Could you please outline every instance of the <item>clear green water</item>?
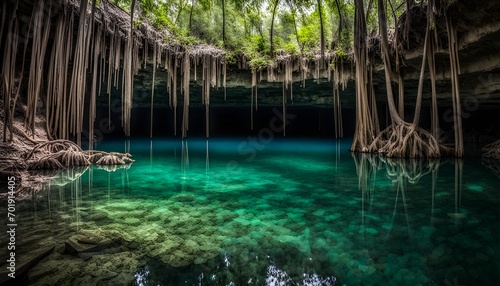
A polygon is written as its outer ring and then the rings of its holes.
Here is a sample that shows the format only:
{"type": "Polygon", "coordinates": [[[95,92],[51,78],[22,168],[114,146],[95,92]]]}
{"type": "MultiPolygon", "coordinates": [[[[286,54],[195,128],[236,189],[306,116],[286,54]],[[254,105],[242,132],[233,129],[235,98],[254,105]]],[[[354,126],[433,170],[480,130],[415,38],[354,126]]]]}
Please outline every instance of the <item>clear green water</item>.
{"type": "MultiPolygon", "coordinates": [[[[42,245],[57,245],[56,251],[30,271],[30,281],[35,284],[86,285],[113,285],[132,282],[138,285],[334,285],[383,285],[500,285],[500,181],[479,159],[467,158],[461,164],[454,161],[426,162],[382,159],[375,156],[349,153],[350,141],[275,140],[252,148],[246,140],[211,140],[131,141],[129,150],[136,162],[127,169],[113,171],[91,168],[70,180],[59,178],[21,205],[18,211],[18,240],[25,252],[42,245]],[[63,253],[65,240],[79,231],[115,231],[121,243],[90,255],[78,257],[63,253]]],[[[98,149],[124,151],[127,143],[106,141],[98,149]]]]}

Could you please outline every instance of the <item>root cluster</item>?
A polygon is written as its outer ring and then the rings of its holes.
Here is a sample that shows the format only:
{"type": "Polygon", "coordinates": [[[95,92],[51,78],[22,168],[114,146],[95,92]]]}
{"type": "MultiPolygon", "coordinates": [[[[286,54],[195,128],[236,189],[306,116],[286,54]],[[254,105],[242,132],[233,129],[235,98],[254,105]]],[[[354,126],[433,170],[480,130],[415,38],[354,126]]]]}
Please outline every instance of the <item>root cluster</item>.
{"type": "Polygon", "coordinates": [[[371,144],[368,151],[375,153],[381,153],[388,157],[405,158],[441,158],[443,152],[450,152],[447,148],[439,144],[432,134],[425,130],[403,121],[401,124],[393,124],[379,134],[371,144]]]}
{"type": "Polygon", "coordinates": [[[67,168],[75,166],[87,166],[92,164],[103,165],[123,165],[134,161],[128,153],[123,154],[115,152],[109,153],[102,151],[84,151],[77,145],[73,142],[68,140],[54,140],[37,144],[32,150],[24,159],[26,163],[26,169],[33,170],[55,170],[67,168]]]}

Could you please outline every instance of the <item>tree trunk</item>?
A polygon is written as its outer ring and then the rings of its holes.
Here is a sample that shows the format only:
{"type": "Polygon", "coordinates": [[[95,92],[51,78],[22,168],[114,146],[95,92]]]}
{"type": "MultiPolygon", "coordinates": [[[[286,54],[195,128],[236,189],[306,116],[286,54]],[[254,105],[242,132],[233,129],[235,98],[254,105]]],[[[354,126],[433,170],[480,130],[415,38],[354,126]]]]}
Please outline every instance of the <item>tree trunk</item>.
{"type": "Polygon", "coordinates": [[[279,0],[274,0],[277,2],[275,2],[272,14],[271,26],[270,33],[270,52],[272,58],[274,54],[274,45],[273,41],[274,27],[274,23],[276,12],[279,2],[279,0]]]}
{"type": "Polygon", "coordinates": [[[355,132],[351,149],[353,151],[364,152],[368,152],[369,146],[374,138],[372,117],[368,100],[368,93],[367,86],[368,78],[367,65],[366,34],[366,23],[363,5],[363,0],[355,0],[355,15],[354,38],[354,54],[356,69],[356,121],[355,132]]]}
{"type": "MultiPolygon", "coordinates": [[[[397,35],[397,33],[394,38],[395,61],[396,73],[398,77],[398,114],[404,121],[404,76],[400,68],[399,44],[399,39],[397,35]]],[[[388,0],[389,5],[390,5],[394,22],[395,23],[399,22],[393,5],[392,4],[391,0],[388,0]]]]}
{"type": "Polygon", "coordinates": [[[368,18],[371,12],[373,3],[373,0],[370,0],[370,1],[367,8],[366,13],[366,18],[368,18]]]}
{"type": "Polygon", "coordinates": [[[407,44],[407,49],[409,49],[409,34],[411,26],[411,18],[412,16],[411,9],[413,6],[414,1],[412,0],[406,0],[406,7],[407,5],[406,14],[404,30],[404,39],[406,40],[407,44]]]}
{"type": "Polygon", "coordinates": [[[196,2],[197,1],[193,0],[192,4],[191,5],[189,20],[189,32],[191,35],[192,25],[192,18],[194,7],[194,6],[196,2]]]}
{"type": "Polygon", "coordinates": [[[222,29],[223,43],[225,47],[226,45],[226,23],[225,6],[225,0],[222,0],[222,16],[223,20],[222,29]]]}
{"type": "MultiPolygon", "coordinates": [[[[292,12],[292,16],[294,27],[295,36],[297,41],[297,43],[300,49],[301,46],[299,38],[298,33],[297,25],[295,16],[296,10],[293,10],[292,12]]],[[[301,55],[302,53],[302,47],[301,49],[301,55]]]]}
{"type": "MultiPolygon", "coordinates": [[[[181,14],[184,7],[183,2],[183,0],[179,0],[179,10],[176,16],[174,23],[177,24],[181,14]]],[[[135,0],[133,0],[132,8],[133,6],[134,8],[135,0]]]]}
{"type": "Polygon", "coordinates": [[[339,0],[335,0],[335,2],[337,7],[339,18],[338,38],[338,43],[341,43],[342,33],[342,29],[344,24],[343,21],[342,13],[340,5],[339,0]]]}
{"type": "Polygon", "coordinates": [[[385,73],[387,94],[388,103],[390,115],[393,123],[399,124],[403,121],[398,114],[395,105],[391,82],[392,69],[390,63],[390,59],[388,51],[387,23],[386,20],[385,8],[383,0],[378,0],[378,9],[380,30],[381,40],[381,54],[385,69],[384,68],[385,73]]]}
{"type": "Polygon", "coordinates": [[[423,52],[421,69],[418,87],[417,92],[417,97],[416,101],[414,118],[413,125],[417,127],[419,126],[419,121],[421,112],[423,85],[423,80],[425,72],[425,66],[427,55],[428,47],[427,49],[429,34],[429,29],[430,29],[429,25],[427,25],[426,34],[425,32],[424,48],[423,52]]]}
{"type": "Polygon", "coordinates": [[[320,41],[321,59],[321,65],[323,65],[324,59],[325,46],[324,31],[323,18],[322,13],[322,9],[321,0],[317,0],[318,10],[320,22],[320,41]]]}
{"type": "Polygon", "coordinates": [[[389,109],[392,121],[392,124],[378,135],[370,146],[368,151],[382,153],[389,157],[422,158],[422,157],[437,158],[441,157],[441,147],[432,134],[419,127],[419,122],[422,98],[423,79],[425,72],[425,66],[428,48],[427,48],[430,26],[430,21],[427,22],[423,55],[417,94],[414,119],[412,123],[405,122],[399,115],[395,107],[391,83],[392,72],[388,50],[386,9],[383,0],[378,0],[378,9],[379,31],[381,38],[381,53],[385,71],[385,77],[389,109]]]}

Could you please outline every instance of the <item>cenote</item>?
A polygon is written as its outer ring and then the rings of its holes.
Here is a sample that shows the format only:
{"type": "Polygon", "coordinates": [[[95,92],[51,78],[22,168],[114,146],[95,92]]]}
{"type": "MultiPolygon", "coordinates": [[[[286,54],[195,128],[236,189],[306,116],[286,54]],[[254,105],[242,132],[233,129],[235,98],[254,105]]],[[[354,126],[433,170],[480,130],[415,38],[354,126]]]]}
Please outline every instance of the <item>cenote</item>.
{"type": "Polygon", "coordinates": [[[49,285],[215,285],[236,286],[373,285],[500,285],[500,128],[498,121],[500,94],[500,1],[428,0],[2,0],[0,8],[0,286],[49,285]]]}
{"type": "Polygon", "coordinates": [[[20,205],[17,213],[19,253],[41,246],[56,244],[60,248],[30,270],[30,281],[37,285],[82,284],[101,279],[112,285],[133,279],[135,285],[298,285],[390,285],[489,285],[500,282],[499,243],[499,178],[476,158],[431,160],[388,159],[375,155],[349,152],[350,140],[277,139],[267,143],[251,157],[241,152],[242,139],[138,140],[107,141],[98,146],[104,150],[125,151],[132,153],[137,162],[124,168],[86,168],[67,169],[56,175],[49,185],[33,193],[30,201],[20,205]],[[65,240],[78,232],[84,237],[109,236],[114,242],[99,250],[75,256],[62,252],[65,240]]]}

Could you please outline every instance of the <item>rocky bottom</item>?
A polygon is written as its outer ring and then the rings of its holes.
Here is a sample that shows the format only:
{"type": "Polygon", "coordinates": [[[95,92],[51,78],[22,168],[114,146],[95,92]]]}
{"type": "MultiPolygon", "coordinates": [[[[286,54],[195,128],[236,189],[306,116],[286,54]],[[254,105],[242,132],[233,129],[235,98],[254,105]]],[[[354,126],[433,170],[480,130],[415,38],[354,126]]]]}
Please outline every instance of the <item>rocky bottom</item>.
{"type": "MultiPolygon", "coordinates": [[[[489,230],[481,229],[469,234],[456,232],[456,226],[450,225],[449,231],[455,230],[455,234],[447,236],[437,235],[438,229],[431,226],[401,228],[379,215],[366,213],[365,226],[353,223],[348,218],[360,218],[360,212],[356,207],[341,213],[319,208],[312,212],[297,208],[274,209],[263,199],[256,201],[250,210],[244,202],[208,203],[205,196],[197,197],[191,194],[180,194],[165,200],[140,200],[114,199],[90,206],[81,206],[71,212],[58,211],[50,213],[42,212],[26,221],[17,222],[30,230],[20,229],[21,249],[29,253],[45,247],[55,246],[55,250],[29,271],[29,283],[35,285],[156,285],[153,281],[168,282],[173,286],[177,281],[203,281],[208,285],[233,284],[268,285],[332,285],[336,282],[364,283],[369,280],[374,284],[414,285],[431,283],[436,275],[449,282],[476,279],[480,280],[489,275],[481,266],[493,262],[499,250],[484,245],[475,238],[494,241],[494,236],[489,230]],[[388,244],[394,244],[391,252],[387,252],[388,244]],[[468,252],[457,253],[457,249],[464,249],[468,252]],[[377,251],[377,244],[386,251],[377,251]],[[317,221],[308,225],[307,221],[317,221]],[[50,234],[45,233],[50,228],[50,234]]],[[[479,221],[473,219],[460,222],[462,228],[478,226],[479,221]]],[[[345,205],[354,206],[360,204],[360,199],[346,200],[345,205]]]]}

